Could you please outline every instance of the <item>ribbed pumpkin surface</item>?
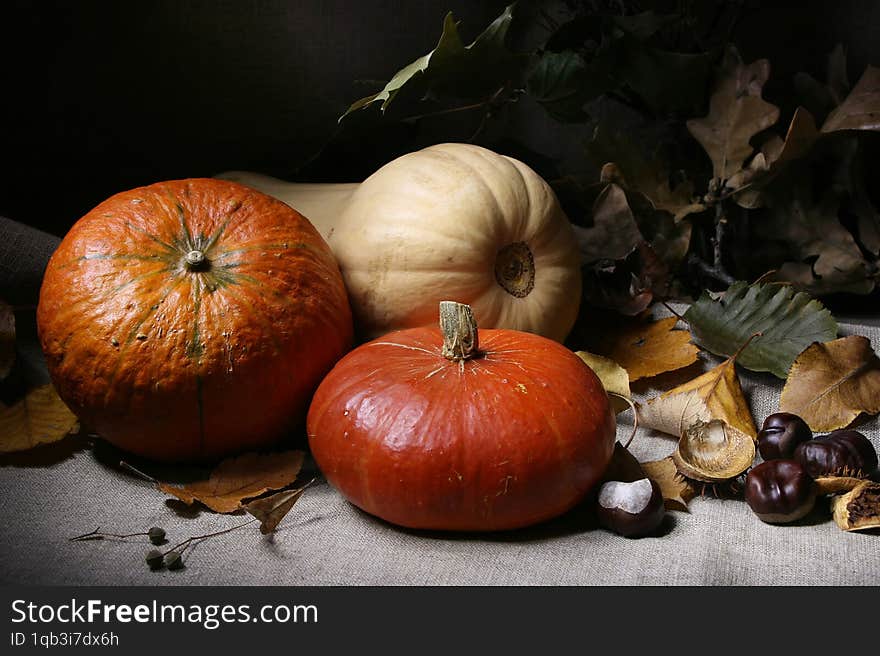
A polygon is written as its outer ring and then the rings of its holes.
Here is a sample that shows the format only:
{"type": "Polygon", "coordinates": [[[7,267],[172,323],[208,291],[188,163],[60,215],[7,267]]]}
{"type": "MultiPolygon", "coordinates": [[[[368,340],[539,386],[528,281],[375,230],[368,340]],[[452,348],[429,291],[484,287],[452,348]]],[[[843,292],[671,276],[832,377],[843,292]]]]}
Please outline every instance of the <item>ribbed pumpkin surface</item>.
{"type": "Polygon", "coordinates": [[[159,183],[118,194],[96,207],[73,226],[49,262],[41,292],[37,318],[41,342],[54,383],[66,403],[90,427],[115,444],[138,455],[164,460],[205,459],[272,443],[303,419],[309,398],[322,377],[351,346],[351,315],[340,271],[327,245],[308,221],[280,201],[235,183],[210,179],[194,179],[159,183]]]}
{"type": "Polygon", "coordinates": [[[558,343],[536,335],[510,330],[480,330],[481,355],[462,362],[449,361],[441,354],[443,338],[438,328],[416,328],[395,332],[359,347],[343,358],[324,379],[315,394],[308,415],[309,441],[313,456],[330,483],[357,507],[395,524],[413,528],[480,531],[518,528],[555,517],[576,505],[600,479],[611,457],[615,436],[615,420],[606,394],[595,374],[579,358],[558,343]]]}

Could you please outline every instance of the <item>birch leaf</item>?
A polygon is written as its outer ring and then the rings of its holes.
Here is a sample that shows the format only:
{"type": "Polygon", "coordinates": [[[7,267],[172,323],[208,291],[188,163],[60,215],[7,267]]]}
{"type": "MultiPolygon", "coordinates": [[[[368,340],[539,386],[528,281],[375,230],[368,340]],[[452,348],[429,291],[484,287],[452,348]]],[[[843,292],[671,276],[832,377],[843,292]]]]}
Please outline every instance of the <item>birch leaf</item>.
{"type": "Polygon", "coordinates": [[[200,502],[215,512],[224,513],[234,512],[242,508],[242,500],[257,497],[268,491],[281,489],[292,483],[296,478],[304,460],[304,451],[289,451],[281,453],[250,453],[223,461],[212,471],[208,480],[197,481],[183,485],[159,483],[159,490],[176,497],[187,504],[200,502]]]}
{"type": "Polygon", "coordinates": [[[880,362],[868,339],[862,336],[850,336],[823,343],[815,343],[803,351],[794,363],[780,398],[780,410],[800,415],[813,431],[830,431],[848,426],[860,413],[877,414],[880,410],[880,362]]]}
{"type": "Polygon", "coordinates": [[[804,293],[795,293],[789,286],[736,282],[720,298],[714,298],[705,292],[684,314],[696,342],[704,348],[717,355],[731,356],[753,335],[761,333],[745,347],[737,358],[737,364],[754,371],[768,371],[782,379],[786,379],[790,367],[801,351],[815,341],[826,341],[837,337],[837,324],[829,311],[820,303],[804,293]]]}

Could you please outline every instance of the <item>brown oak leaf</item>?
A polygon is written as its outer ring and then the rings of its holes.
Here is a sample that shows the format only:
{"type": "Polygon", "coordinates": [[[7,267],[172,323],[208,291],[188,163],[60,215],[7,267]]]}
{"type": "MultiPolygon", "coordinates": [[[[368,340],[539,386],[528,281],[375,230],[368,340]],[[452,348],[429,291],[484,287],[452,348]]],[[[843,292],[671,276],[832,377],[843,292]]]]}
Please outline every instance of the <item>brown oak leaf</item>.
{"type": "Polygon", "coordinates": [[[159,490],[176,497],[187,504],[198,502],[219,513],[230,513],[242,509],[242,500],[257,497],[271,490],[279,490],[292,483],[296,478],[302,465],[304,457],[304,451],[289,451],[280,453],[250,453],[223,461],[211,472],[209,479],[180,485],[165,483],[158,483],[159,490]]]}
{"type": "Polygon", "coordinates": [[[880,68],[868,66],[854,88],[840,105],[830,113],[822,126],[821,131],[825,133],[840,130],[880,130],[880,68]]]}
{"type": "Polygon", "coordinates": [[[780,400],[780,410],[801,416],[814,431],[829,431],[848,426],[860,413],[877,414],[880,410],[880,362],[867,337],[854,335],[823,343],[814,343],[801,353],[792,366],[780,400]]]}
{"type": "Polygon", "coordinates": [[[769,76],[770,66],[768,60],[759,60],[745,66],[735,48],[729,48],[724,57],[710,100],[709,112],[706,117],[687,121],[687,128],[709,156],[713,164],[713,175],[716,180],[727,180],[742,168],[743,164],[753,151],[750,141],[753,136],[775,124],[779,116],[779,108],[761,98],[762,89],[769,76]]]}

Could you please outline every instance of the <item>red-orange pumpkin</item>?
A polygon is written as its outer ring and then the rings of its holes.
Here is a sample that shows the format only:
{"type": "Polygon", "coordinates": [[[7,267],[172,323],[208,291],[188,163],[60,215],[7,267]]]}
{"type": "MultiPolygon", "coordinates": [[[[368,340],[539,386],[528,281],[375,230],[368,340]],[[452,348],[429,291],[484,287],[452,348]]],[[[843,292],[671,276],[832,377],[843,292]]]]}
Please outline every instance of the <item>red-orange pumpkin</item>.
{"type": "Polygon", "coordinates": [[[322,381],[310,405],[307,427],[312,454],[330,483],[353,504],[392,523],[412,528],[454,530],[497,530],[521,527],[557,516],[576,505],[600,479],[610,459],[615,437],[615,420],[606,394],[596,375],[579,358],[558,343],[536,335],[512,330],[483,330],[478,334],[465,305],[449,304],[457,309],[445,309],[444,330],[428,327],[397,331],[362,345],[343,358],[322,381]]]}
{"type": "Polygon", "coordinates": [[[119,447],[145,457],[170,461],[207,459],[273,443],[303,419],[311,395],[321,378],[351,346],[353,323],[340,271],[326,243],[306,219],[279,201],[238,184],[210,179],[192,179],[159,183],[118,194],[97,206],[73,226],[49,262],[42,286],[37,314],[39,334],[51,376],[62,398],[85,424],[119,447]]]}

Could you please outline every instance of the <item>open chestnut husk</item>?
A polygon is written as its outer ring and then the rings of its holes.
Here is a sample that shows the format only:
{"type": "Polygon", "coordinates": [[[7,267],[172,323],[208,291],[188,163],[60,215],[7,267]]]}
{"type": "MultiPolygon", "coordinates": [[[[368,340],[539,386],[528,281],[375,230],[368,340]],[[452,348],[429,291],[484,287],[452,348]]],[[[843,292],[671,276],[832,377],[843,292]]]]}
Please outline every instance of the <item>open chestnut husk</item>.
{"type": "Polygon", "coordinates": [[[835,477],[868,478],[877,469],[878,463],[877,453],[872,443],[860,432],[853,430],[839,430],[802,443],[795,448],[794,457],[805,469],[812,478],[835,477]]]}
{"type": "Polygon", "coordinates": [[[665,516],[665,505],[661,491],[657,483],[649,478],[643,478],[632,482],[614,481],[607,481],[601,487],[598,494],[597,509],[598,520],[602,526],[625,537],[643,537],[656,531],[665,516]]]}
{"type": "Polygon", "coordinates": [[[832,501],[832,509],[834,518],[839,527],[846,531],[856,531],[869,529],[880,528],[880,483],[869,481],[862,481],[859,485],[847,493],[836,497],[832,501]]]}
{"type": "Polygon", "coordinates": [[[800,417],[791,413],[779,412],[770,415],[765,419],[757,437],[759,452],[764,460],[783,459],[792,459],[796,446],[813,438],[813,433],[805,421],[800,417]]]}
{"type": "Polygon", "coordinates": [[[789,523],[805,517],[814,507],[817,495],[816,483],[796,460],[778,459],[765,462],[751,469],[746,478],[744,495],[746,502],[752,510],[762,521],[773,524],[789,523]]]}

